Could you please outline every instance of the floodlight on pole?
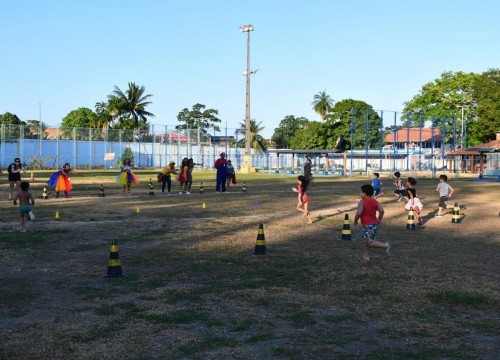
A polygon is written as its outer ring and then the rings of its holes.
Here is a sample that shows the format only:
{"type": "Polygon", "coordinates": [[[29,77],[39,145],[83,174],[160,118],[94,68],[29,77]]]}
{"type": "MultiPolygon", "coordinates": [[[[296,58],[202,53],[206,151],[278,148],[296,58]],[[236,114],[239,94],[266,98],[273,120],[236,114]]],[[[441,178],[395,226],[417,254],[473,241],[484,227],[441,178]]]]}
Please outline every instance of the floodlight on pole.
{"type": "Polygon", "coordinates": [[[246,100],[245,123],[245,151],[243,164],[239,172],[246,173],[250,173],[251,166],[250,162],[251,156],[250,147],[251,149],[250,136],[250,76],[258,71],[258,69],[254,71],[250,71],[250,32],[254,30],[253,25],[250,24],[246,25],[240,26],[240,32],[247,32],[247,65],[246,70],[243,74],[246,78],[246,100]]]}

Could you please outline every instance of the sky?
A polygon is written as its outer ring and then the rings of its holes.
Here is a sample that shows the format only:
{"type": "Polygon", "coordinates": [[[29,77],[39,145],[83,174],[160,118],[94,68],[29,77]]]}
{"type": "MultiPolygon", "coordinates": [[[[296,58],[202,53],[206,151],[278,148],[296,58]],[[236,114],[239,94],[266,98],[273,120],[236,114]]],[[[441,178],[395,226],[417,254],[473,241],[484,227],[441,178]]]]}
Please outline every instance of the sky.
{"type": "Polygon", "coordinates": [[[116,86],[125,91],[130,81],[145,87],[153,103],[146,109],[156,116],[148,121],[156,125],[178,126],[177,114],[184,108],[200,103],[219,111],[222,127],[239,128],[245,119],[247,34],[239,31],[241,25],[252,24],[255,30],[250,33],[251,70],[259,69],[251,78],[251,117],[264,126],[263,135],[270,138],[283,117],[290,115],[319,121],[320,117],[312,109],[313,96],[323,90],[336,101],[350,98],[367,102],[376,110],[402,111],[403,103],[418,94],[423,85],[436,79],[445,71],[483,72],[491,68],[500,68],[500,0],[379,0],[314,0],[308,1],[286,0],[142,0],[0,0],[0,114],[7,112],[15,114],[22,120],[40,120],[54,127],[71,111],[83,107],[94,109],[97,102],[106,101],[116,86]]]}

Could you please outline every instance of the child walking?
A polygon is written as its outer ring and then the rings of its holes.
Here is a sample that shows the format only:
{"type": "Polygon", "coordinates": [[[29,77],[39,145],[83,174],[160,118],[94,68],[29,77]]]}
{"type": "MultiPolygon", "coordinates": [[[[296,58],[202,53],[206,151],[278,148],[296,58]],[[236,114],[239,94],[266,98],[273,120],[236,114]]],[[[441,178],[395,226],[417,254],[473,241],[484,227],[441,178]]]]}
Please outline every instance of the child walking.
{"type": "Polygon", "coordinates": [[[393,174],[394,182],[396,189],[393,194],[399,199],[396,201],[400,202],[403,198],[407,201],[407,191],[406,191],[402,181],[400,178],[401,175],[399,171],[393,174]]]}
{"type": "Polygon", "coordinates": [[[69,193],[73,188],[70,181],[69,176],[70,172],[76,174],[80,176],[84,176],[82,174],[78,173],[72,169],[69,163],[65,163],[63,167],[57,172],[52,175],[48,182],[47,181],[48,186],[55,187],[56,193],[56,198],[59,198],[60,191],[63,191],[65,195],[65,199],[69,197],[69,193]]]}
{"type": "Polygon", "coordinates": [[[117,183],[123,186],[123,195],[126,195],[126,189],[128,195],[131,196],[131,184],[135,185],[138,183],[138,179],[132,171],[131,166],[131,162],[130,158],[124,158],[122,164],[120,167],[120,173],[117,177],[117,183]]]}
{"type": "Polygon", "coordinates": [[[447,183],[448,177],[447,179],[447,175],[442,174],[444,175],[440,175],[439,180],[440,181],[435,191],[435,192],[439,192],[440,199],[439,200],[439,209],[437,215],[436,213],[436,217],[442,217],[443,215],[443,210],[447,208],[447,204],[446,202],[452,195],[454,191],[454,189],[447,183]]]}
{"type": "Polygon", "coordinates": [[[379,173],[374,173],[373,175],[372,186],[374,189],[374,199],[376,199],[384,194],[385,193],[381,191],[382,182],[379,177],[380,176],[379,173]]]}
{"type": "Polygon", "coordinates": [[[372,198],[374,191],[373,187],[367,184],[362,186],[360,195],[361,199],[358,204],[358,208],[354,220],[354,225],[357,225],[359,220],[361,220],[362,228],[362,238],[364,241],[364,253],[361,260],[368,261],[370,260],[370,248],[381,248],[385,249],[386,254],[389,255],[391,246],[389,242],[381,242],[376,240],[379,225],[384,215],[384,210],[381,204],[376,199],[372,198]],[[377,215],[377,210],[378,212],[378,218],[377,215]]]}
{"type": "Polygon", "coordinates": [[[32,220],[34,219],[34,215],[32,211],[32,207],[36,203],[32,195],[29,191],[30,183],[23,181],[20,185],[21,191],[17,193],[13,201],[14,205],[17,205],[17,200],[19,200],[20,210],[20,218],[21,232],[26,232],[25,219],[25,215],[32,220]]]}
{"type": "Polygon", "coordinates": [[[308,205],[309,199],[307,193],[307,189],[309,182],[304,175],[298,176],[297,188],[291,187],[294,192],[298,193],[298,201],[296,209],[299,211],[303,212],[303,217],[308,219],[309,224],[313,223],[312,219],[308,210],[308,205]]]}
{"type": "Polygon", "coordinates": [[[417,183],[416,179],[410,176],[407,181],[407,192],[409,200],[405,205],[405,208],[408,212],[412,208],[414,211],[415,216],[418,222],[418,225],[424,225],[423,220],[420,216],[420,214],[423,209],[423,205],[419,198],[418,198],[415,186],[417,183]]]}

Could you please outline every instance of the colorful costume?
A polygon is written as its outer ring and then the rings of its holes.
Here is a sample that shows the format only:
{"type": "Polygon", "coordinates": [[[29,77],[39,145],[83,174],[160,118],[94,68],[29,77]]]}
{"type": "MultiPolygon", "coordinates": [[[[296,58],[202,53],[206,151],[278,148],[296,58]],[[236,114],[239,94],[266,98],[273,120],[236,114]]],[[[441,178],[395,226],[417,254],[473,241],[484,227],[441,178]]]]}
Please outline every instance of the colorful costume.
{"type": "Polygon", "coordinates": [[[138,182],[138,180],[134,173],[131,170],[131,169],[130,165],[121,165],[120,170],[121,168],[121,172],[117,177],[117,183],[123,186],[127,186],[127,184],[131,184],[136,185],[138,182]]]}
{"type": "Polygon", "coordinates": [[[227,162],[225,158],[225,153],[221,153],[221,158],[217,159],[215,162],[214,166],[217,170],[216,181],[216,190],[218,193],[221,189],[223,193],[224,192],[226,191],[227,169],[227,162]]]}
{"type": "Polygon", "coordinates": [[[68,176],[72,169],[66,170],[63,166],[59,171],[53,174],[47,183],[49,187],[55,187],[55,191],[57,192],[62,191],[66,193],[72,190],[73,189],[68,176]]]}

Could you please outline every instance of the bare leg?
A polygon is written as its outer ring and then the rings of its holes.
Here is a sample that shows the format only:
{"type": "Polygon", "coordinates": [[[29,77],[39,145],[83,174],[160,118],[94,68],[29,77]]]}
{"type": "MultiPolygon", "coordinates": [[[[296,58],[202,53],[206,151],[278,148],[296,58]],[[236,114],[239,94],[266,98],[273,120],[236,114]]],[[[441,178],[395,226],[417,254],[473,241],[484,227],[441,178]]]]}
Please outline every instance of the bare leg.
{"type": "Polygon", "coordinates": [[[308,222],[309,224],[313,223],[312,219],[308,210],[308,203],[307,201],[304,205],[304,217],[307,217],[308,218],[308,222]]]}

